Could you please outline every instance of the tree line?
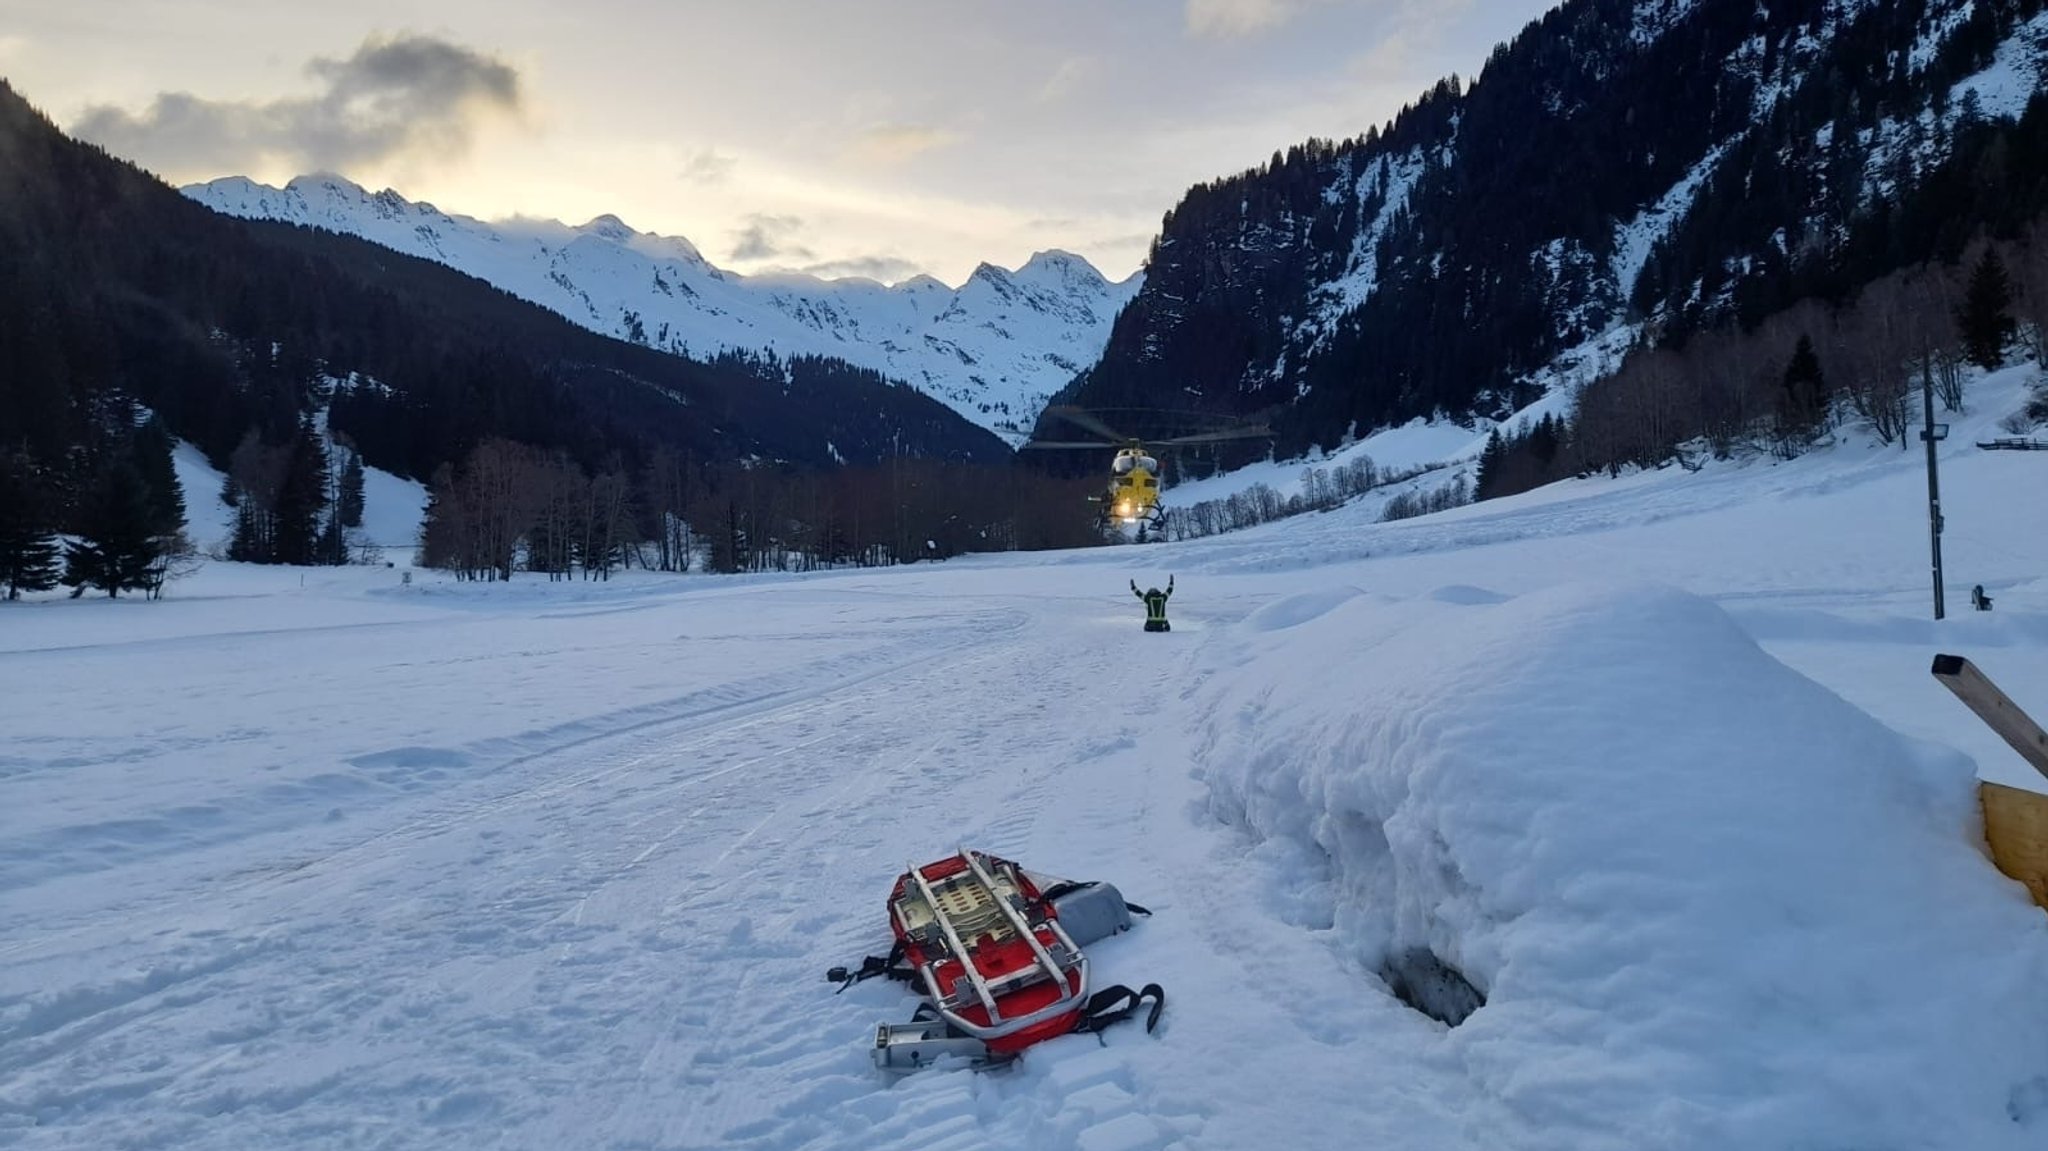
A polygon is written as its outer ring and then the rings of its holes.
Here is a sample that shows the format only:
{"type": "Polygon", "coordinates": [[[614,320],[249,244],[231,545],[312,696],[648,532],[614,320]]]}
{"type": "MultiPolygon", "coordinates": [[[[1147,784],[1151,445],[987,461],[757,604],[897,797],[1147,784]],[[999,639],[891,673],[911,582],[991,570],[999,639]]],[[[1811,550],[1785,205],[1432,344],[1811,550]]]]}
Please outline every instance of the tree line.
{"type": "Polygon", "coordinates": [[[143,416],[132,403],[118,403],[101,420],[106,433],[95,438],[66,469],[50,468],[21,446],[0,448],[0,586],[7,600],[68,585],[74,599],[93,589],[114,598],[124,591],[138,591],[152,599],[192,559],[192,548],[184,533],[185,505],[172,458],[173,440],[157,416],[143,416]]]}
{"type": "Polygon", "coordinates": [[[224,558],[242,562],[299,565],[340,565],[374,550],[358,536],[363,523],[365,474],[362,457],[345,434],[336,432],[331,447],[310,414],[301,418],[287,442],[269,444],[254,428],[246,433],[232,455],[220,498],[235,514],[224,558]]]}
{"type": "Polygon", "coordinates": [[[2025,237],[2009,242],[1980,241],[1970,259],[1954,265],[1930,262],[1884,275],[1837,304],[1810,297],[1747,326],[1734,317],[1707,331],[1658,343],[1653,332],[1614,369],[1581,388],[1568,419],[1549,417],[1493,432],[1482,457],[1476,495],[1483,499],[1512,494],[1570,476],[1681,464],[1689,467],[1750,452],[1793,458],[1849,426],[1864,429],[1881,443],[1911,447],[1910,430],[1920,421],[1921,389],[1930,389],[1945,411],[1961,411],[1969,369],[1996,370],[2015,354],[2048,364],[2048,218],[2025,237]]]}
{"type": "Polygon", "coordinates": [[[659,450],[636,468],[620,457],[591,472],[558,450],[494,438],[434,475],[422,530],[419,562],[469,579],[508,580],[521,571],[604,580],[625,567],[682,573],[698,566],[713,572],[805,571],[823,567],[880,566],[950,558],[961,553],[1085,546],[1102,541],[1091,525],[1086,496],[1094,482],[1052,478],[1029,470],[909,457],[825,472],[757,461],[707,460],[659,450]]]}
{"type": "Polygon", "coordinates": [[[2019,122],[1990,118],[1961,82],[1993,65],[1999,48],[2043,9],[2042,0],[1897,0],[1857,6],[1823,0],[1667,5],[1661,16],[1634,0],[1575,0],[1558,6],[1496,51],[1475,83],[1445,79],[1383,128],[1337,144],[1313,140],[1243,174],[1193,187],[1168,215],[1147,260],[1145,287],[1117,321],[1103,359],[1060,397],[1091,408],[1175,405],[1192,392],[1214,412],[1236,415],[1284,404],[1275,424],[1282,456],[1339,443],[1354,430],[1449,414],[1502,418],[1536,398],[1530,375],[1616,323],[1655,323],[1670,340],[1715,330],[1728,315],[1750,328],[1810,297],[1836,304],[1891,273],[1931,261],[1953,262],[1976,234],[2007,236],[2048,206],[2048,104],[2037,94],[2019,122]],[[1633,280],[1617,282],[1624,229],[1689,177],[1699,180],[1688,211],[1654,244],[1633,280]],[[1369,278],[1373,288],[1354,304],[1338,288],[1369,278]],[[1669,23],[1644,37],[1645,18],[1669,23]]]}
{"type": "Polygon", "coordinates": [[[1369,456],[1359,455],[1335,467],[1308,467],[1303,470],[1301,490],[1285,496],[1268,484],[1256,483],[1228,496],[1170,509],[1162,533],[1146,533],[1142,539],[1158,538],[1178,541],[1203,538],[1252,527],[1304,514],[1332,509],[1392,480],[1369,456]]]}
{"type": "MultiPolygon", "coordinates": [[[[1255,483],[1228,496],[1174,509],[1168,516],[1165,531],[1150,538],[1180,540],[1203,538],[1340,507],[1376,490],[1408,482],[1438,470],[1441,465],[1425,465],[1404,469],[1382,469],[1368,456],[1358,454],[1339,466],[1304,468],[1299,491],[1284,495],[1266,483],[1255,483]]],[[[1382,523],[1411,518],[1465,505],[1472,501],[1471,486],[1462,476],[1435,488],[1404,491],[1390,498],[1381,511],[1382,523]]]]}

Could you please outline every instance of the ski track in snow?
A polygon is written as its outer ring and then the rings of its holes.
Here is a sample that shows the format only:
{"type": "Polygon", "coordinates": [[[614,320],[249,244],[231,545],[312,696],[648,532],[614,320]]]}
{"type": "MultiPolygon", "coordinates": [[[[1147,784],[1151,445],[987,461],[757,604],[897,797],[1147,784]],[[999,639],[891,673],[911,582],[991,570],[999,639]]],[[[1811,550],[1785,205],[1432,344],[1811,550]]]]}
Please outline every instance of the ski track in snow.
{"type": "Polygon", "coordinates": [[[196,928],[191,907],[124,906],[5,945],[10,964],[109,959],[147,940],[148,972],[39,997],[11,988],[0,1002],[0,1074],[7,1113],[66,1144],[83,1133],[110,1137],[146,1124],[154,1137],[188,1146],[298,1145],[353,1140],[442,1143],[450,1129],[516,1131],[523,1146],[872,1146],[938,1140],[949,1123],[972,1138],[985,1111],[1049,1133],[1052,1146],[1147,1147],[1184,1130],[1139,1117],[1121,1064],[1074,1065],[1047,1083],[1013,1071],[1011,1087],[962,1073],[913,1085],[914,1106],[883,1095],[890,1122],[847,1127],[877,1089],[860,1038],[881,1006],[872,987],[836,1000],[827,1042],[814,1015],[790,1015],[784,995],[748,992],[815,983],[824,966],[874,947],[875,916],[842,913],[876,904],[899,855],[944,851],[941,840],[905,828],[953,826],[960,840],[1016,852],[1061,811],[1062,776],[1130,744],[1128,733],[1059,756],[1064,722],[1032,682],[1076,674],[1060,654],[1018,667],[1004,639],[1053,621],[998,609],[948,632],[911,631],[909,649],[828,666],[801,688],[770,679],[707,711],[686,699],[606,718],[613,730],[570,739],[532,735],[477,791],[340,850],[206,883],[196,928]],[[907,755],[892,699],[932,699],[934,725],[907,755]],[[206,1056],[188,1064],[162,1054],[198,1045],[206,1056]],[[973,698],[974,712],[946,714],[942,701],[973,698]],[[1067,1106],[1068,1092],[1086,1087],[1093,1104],[1067,1106]],[[990,762],[1015,762],[1022,771],[989,776],[990,762]]]}

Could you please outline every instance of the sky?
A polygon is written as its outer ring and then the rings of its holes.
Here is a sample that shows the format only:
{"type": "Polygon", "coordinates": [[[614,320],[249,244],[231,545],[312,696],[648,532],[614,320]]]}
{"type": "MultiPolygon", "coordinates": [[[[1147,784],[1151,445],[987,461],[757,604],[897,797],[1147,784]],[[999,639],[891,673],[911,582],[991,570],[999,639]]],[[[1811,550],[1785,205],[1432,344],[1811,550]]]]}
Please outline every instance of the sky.
{"type": "Polygon", "coordinates": [[[1258,165],[1275,151],[1312,137],[1349,138],[1389,119],[1444,74],[1474,75],[1495,46],[1552,6],[1555,0],[604,0],[353,0],[345,4],[259,0],[0,0],[0,75],[63,127],[178,183],[242,174],[272,184],[321,170],[483,220],[533,215],[579,223],[609,212],[639,230],[688,237],[717,265],[745,273],[794,270],[895,281],[923,272],[957,285],[983,260],[1013,268],[1041,249],[1075,251],[1115,280],[1137,271],[1162,217],[1191,185],[1258,165]]]}

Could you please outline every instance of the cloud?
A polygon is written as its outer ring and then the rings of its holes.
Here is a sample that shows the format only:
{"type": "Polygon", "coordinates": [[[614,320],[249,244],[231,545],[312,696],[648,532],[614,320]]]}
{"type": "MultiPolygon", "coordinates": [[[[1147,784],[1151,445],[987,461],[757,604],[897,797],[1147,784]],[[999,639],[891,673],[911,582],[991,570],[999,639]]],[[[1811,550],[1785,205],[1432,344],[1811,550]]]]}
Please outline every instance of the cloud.
{"type": "Polygon", "coordinates": [[[1064,60],[1039,88],[1034,97],[1037,103],[1058,103],[1073,95],[1093,78],[1098,69],[1097,61],[1088,57],[1077,57],[1064,60]]]}
{"type": "Polygon", "coordinates": [[[855,154],[862,159],[886,165],[900,164],[926,152],[951,145],[959,139],[958,135],[947,130],[924,125],[906,124],[879,124],[861,133],[854,146],[855,154]]]}
{"type": "Polygon", "coordinates": [[[814,252],[800,244],[788,242],[804,229],[803,219],[794,216],[758,214],[749,215],[747,226],[739,232],[729,259],[736,261],[756,261],[783,258],[808,261],[814,258],[814,252]]]}
{"type": "Polygon", "coordinates": [[[1157,236],[1152,232],[1130,232],[1096,238],[1091,246],[1099,249],[1118,250],[1146,250],[1157,236]]]}
{"type": "Polygon", "coordinates": [[[731,176],[737,164],[737,158],[722,154],[710,147],[697,152],[686,161],[680,174],[685,181],[705,185],[716,185],[725,183],[731,176]]]}
{"type": "Polygon", "coordinates": [[[1403,26],[1391,31],[1366,51],[1353,59],[1347,69],[1349,75],[1361,82],[1386,81],[1392,77],[1398,77],[1397,85],[1403,89],[1415,86],[1407,81],[1417,69],[1420,46],[1414,28],[1403,26]]]}
{"type": "Polygon", "coordinates": [[[872,279],[886,283],[895,283],[923,273],[922,267],[912,261],[890,256],[863,256],[817,262],[795,269],[800,272],[826,279],[857,277],[872,279]]]}
{"type": "Polygon", "coordinates": [[[1216,38],[1232,38],[1260,33],[1285,23],[1300,6],[1300,0],[1186,0],[1185,26],[1191,35],[1216,38]]]}
{"type": "Polygon", "coordinates": [[[252,172],[279,165],[297,171],[347,169],[396,159],[441,165],[466,154],[477,127],[489,118],[519,114],[522,98],[519,74],[512,66],[461,45],[428,36],[369,37],[348,59],[315,58],[305,69],[324,88],[318,95],[261,102],[210,100],[184,92],[163,92],[140,114],[107,105],[88,108],[71,132],[165,174],[181,176],[252,172]]]}

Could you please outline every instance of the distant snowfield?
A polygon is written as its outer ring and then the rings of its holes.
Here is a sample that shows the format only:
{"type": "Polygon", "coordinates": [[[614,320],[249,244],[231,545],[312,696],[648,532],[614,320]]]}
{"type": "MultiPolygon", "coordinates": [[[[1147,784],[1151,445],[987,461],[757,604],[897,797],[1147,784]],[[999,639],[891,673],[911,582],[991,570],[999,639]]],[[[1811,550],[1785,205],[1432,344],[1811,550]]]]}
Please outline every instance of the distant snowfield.
{"type": "Polygon", "coordinates": [[[0,1143],[27,1148],[1083,1148],[2028,1148],[2048,1146],[2048,918],[1983,858],[1972,776],[2026,783],[2025,765],[1927,675],[1933,653],[1967,654],[2036,715],[2048,714],[2048,455],[1973,448],[2018,401],[2017,371],[1981,386],[1943,449],[1951,618],[1931,621],[1921,457],[1853,442],[1812,457],[1565,483],[1518,498],[1383,526],[1371,502],[1197,543],[962,560],[875,573],[474,585],[374,568],[283,570],[212,564],[157,604],[56,598],[0,608],[0,1143]],[[1053,1041],[998,1075],[943,1069],[884,1084],[867,1063],[872,1024],[909,1017],[911,997],[882,980],[834,994],[822,971],[885,948],[884,896],[898,871],[967,842],[1057,874],[1112,880],[1156,915],[1090,950],[1097,981],[1166,986],[1163,1025],[1053,1041]],[[1389,959],[1424,951],[1460,969],[1490,1000],[1456,1029],[1404,1007],[1381,976],[1389,959]],[[1146,635],[1125,582],[1172,575],[1171,635],[1146,635]],[[1980,581],[1997,610],[1967,610],[1980,581]]]}

